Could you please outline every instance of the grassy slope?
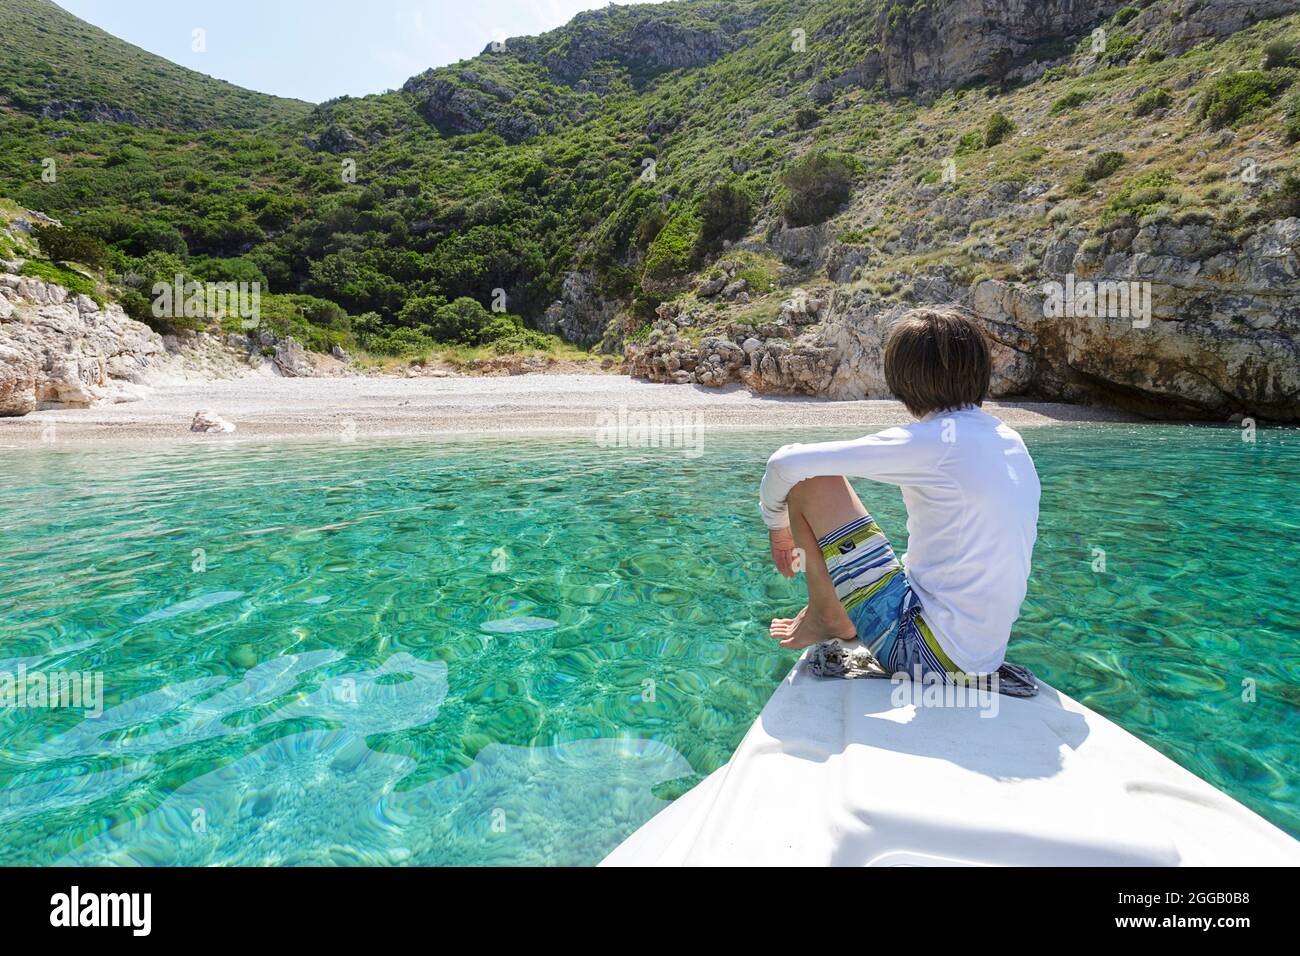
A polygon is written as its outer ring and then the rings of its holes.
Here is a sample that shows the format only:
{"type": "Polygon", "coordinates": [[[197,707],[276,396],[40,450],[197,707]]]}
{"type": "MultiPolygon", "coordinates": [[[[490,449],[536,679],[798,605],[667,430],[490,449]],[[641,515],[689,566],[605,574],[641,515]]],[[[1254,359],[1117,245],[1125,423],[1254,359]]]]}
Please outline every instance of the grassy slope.
{"type": "Polygon", "coordinates": [[[306,103],[253,92],[179,66],[118,39],[72,15],[48,0],[0,0],[0,105],[38,115],[45,104],[78,100],[106,109],[128,111],[143,125],[179,129],[201,129],[217,127],[252,127],[303,116],[311,107],[306,103]]]}
{"type": "MultiPolygon", "coordinates": [[[[1066,70],[1000,96],[947,94],[915,115],[915,124],[865,150],[867,161],[890,170],[839,219],[844,227],[866,233],[879,246],[908,223],[923,222],[934,230],[933,248],[917,254],[891,256],[868,273],[876,282],[938,265],[966,267],[967,278],[980,275],[1027,280],[1035,277],[1035,262],[1000,263],[987,252],[1016,240],[1082,228],[1099,236],[1122,210],[1123,195],[1137,180],[1164,173],[1173,181],[1154,208],[1138,212],[1159,216],[1199,216],[1221,228],[1225,242],[1239,241],[1253,225],[1247,221],[1271,187],[1295,168],[1294,149],[1283,134],[1285,113],[1297,93],[1287,92],[1227,129],[1212,129],[1195,109],[1218,76],[1259,68],[1263,47],[1279,38],[1300,44],[1300,15],[1257,25],[1219,42],[1154,62],[1135,62],[1080,75],[1066,70]],[[1041,184],[1053,211],[1045,218],[1020,209],[960,227],[945,220],[937,202],[918,200],[918,188],[938,181],[943,160],[953,154],[961,134],[981,130],[993,112],[1004,112],[1018,127],[1006,142],[956,159],[958,181],[941,194],[977,202],[1001,184],[1041,184]],[[1087,184],[1082,174],[1093,159],[1111,151],[1124,157],[1116,172],[1087,184]],[[1140,98],[1158,88],[1170,94],[1169,107],[1148,115],[1136,115],[1140,98]],[[1259,182],[1247,183],[1240,174],[1246,161],[1258,164],[1259,182]],[[1073,108],[1052,107],[1080,90],[1089,100],[1073,108]]],[[[1270,74],[1289,86],[1300,79],[1300,70],[1270,70],[1270,74]]]]}

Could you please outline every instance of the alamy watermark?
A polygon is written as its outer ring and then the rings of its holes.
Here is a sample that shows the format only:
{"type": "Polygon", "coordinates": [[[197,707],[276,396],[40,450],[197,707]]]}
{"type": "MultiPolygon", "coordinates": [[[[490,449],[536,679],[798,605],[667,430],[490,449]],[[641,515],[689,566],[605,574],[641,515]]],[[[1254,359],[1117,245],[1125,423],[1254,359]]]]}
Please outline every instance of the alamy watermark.
{"type": "Polygon", "coordinates": [[[49,920],[51,926],[56,928],[101,927],[129,927],[135,937],[149,936],[151,931],[151,893],[132,893],[82,892],[78,885],[72,885],[68,893],[55,893],[50,899],[51,910],[49,920]]]}
{"type": "Polygon", "coordinates": [[[898,709],[909,704],[919,708],[970,708],[978,710],[980,718],[995,718],[1000,710],[999,678],[997,673],[952,679],[935,672],[923,673],[918,665],[911,676],[904,670],[891,675],[891,704],[898,709]]]}
{"type": "Polygon", "coordinates": [[[260,324],[261,282],[232,281],[203,283],[194,280],[186,281],[182,275],[176,275],[171,283],[158,281],[152,288],[152,313],[157,318],[223,318],[229,316],[238,317],[244,330],[256,329],[260,324]]]}
{"type": "Polygon", "coordinates": [[[1049,281],[1040,286],[1045,297],[1043,305],[1045,318],[1085,317],[1130,319],[1134,328],[1147,328],[1151,325],[1152,309],[1152,287],[1150,282],[1136,281],[1080,281],[1071,273],[1066,275],[1065,282],[1049,281]]]}
{"type": "Polygon", "coordinates": [[[601,448],[664,449],[680,449],[684,457],[692,459],[702,457],[705,428],[702,413],[682,411],[631,411],[625,406],[620,406],[616,411],[602,412],[597,419],[597,443],[601,448]]]}
{"type": "Polygon", "coordinates": [[[102,672],[28,671],[24,663],[14,672],[0,672],[0,709],[83,709],[87,717],[94,719],[103,714],[104,677],[102,672]]]}

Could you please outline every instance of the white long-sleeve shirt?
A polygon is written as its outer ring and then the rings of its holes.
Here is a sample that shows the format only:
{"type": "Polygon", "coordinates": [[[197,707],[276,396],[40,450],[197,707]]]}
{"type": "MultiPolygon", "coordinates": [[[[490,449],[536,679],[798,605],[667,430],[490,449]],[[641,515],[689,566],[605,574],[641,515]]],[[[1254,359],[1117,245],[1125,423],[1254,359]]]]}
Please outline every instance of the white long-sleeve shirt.
{"type": "Polygon", "coordinates": [[[900,486],[908,514],[908,551],[901,562],[937,640],[953,662],[967,672],[983,673],[996,670],[1003,662],[1010,633],[1024,599],[1036,535],[1040,490],[1037,472],[1019,433],[976,407],[956,411],[936,413],[910,425],[892,428],[854,441],[785,446],[769,459],[759,498],[765,523],[773,530],[789,526],[785,502],[792,487],[806,479],[825,476],[861,477],[900,486]]]}

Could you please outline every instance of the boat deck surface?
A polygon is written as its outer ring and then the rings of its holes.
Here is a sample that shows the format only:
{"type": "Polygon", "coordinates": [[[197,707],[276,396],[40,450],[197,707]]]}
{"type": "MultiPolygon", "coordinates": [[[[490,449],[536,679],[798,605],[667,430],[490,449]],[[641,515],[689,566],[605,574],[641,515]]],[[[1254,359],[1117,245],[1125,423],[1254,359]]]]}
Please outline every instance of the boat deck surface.
{"type": "Polygon", "coordinates": [[[645,824],[605,859],[602,865],[1090,865],[1102,866],[1300,865],[1299,842],[1121,728],[1047,685],[1032,699],[998,697],[995,716],[976,707],[922,706],[893,698],[916,690],[884,679],[830,680],[809,674],[804,656],[775,692],[729,762],[645,824]]]}

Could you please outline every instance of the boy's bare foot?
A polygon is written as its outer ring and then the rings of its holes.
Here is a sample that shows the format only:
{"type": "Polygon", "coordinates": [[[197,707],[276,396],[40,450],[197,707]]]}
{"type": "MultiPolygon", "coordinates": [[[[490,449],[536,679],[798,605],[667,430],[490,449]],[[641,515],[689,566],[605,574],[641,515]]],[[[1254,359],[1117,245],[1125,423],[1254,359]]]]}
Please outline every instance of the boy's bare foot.
{"type": "Polygon", "coordinates": [[[838,620],[825,621],[811,614],[807,606],[793,619],[773,619],[770,626],[770,636],[780,642],[781,646],[794,649],[802,649],[818,643],[834,639],[845,641],[853,641],[857,635],[851,622],[842,613],[838,620]]]}

